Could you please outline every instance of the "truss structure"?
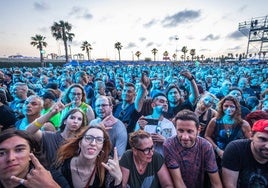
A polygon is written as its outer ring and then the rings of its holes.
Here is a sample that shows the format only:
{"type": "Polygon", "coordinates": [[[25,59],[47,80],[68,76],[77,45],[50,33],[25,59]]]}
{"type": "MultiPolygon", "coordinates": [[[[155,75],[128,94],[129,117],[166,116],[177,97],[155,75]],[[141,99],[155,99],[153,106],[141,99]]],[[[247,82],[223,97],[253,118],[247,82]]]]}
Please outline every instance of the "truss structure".
{"type": "Polygon", "coordinates": [[[248,37],[247,51],[246,52],[247,58],[248,56],[248,54],[258,54],[260,57],[263,53],[264,54],[268,53],[268,14],[267,16],[261,17],[252,18],[251,20],[239,23],[239,31],[247,37],[248,37]]]}

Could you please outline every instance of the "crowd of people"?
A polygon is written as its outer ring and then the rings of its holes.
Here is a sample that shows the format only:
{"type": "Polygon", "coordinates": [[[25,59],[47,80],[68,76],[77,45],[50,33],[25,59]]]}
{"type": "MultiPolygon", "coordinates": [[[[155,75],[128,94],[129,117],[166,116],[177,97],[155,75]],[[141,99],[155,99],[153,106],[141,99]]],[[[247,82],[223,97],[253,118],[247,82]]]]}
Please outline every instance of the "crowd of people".
{"type": "Polygon", "coordinates": [[[61,67],[33,68],[26,67],[2,68],[0,74],[0,187],[73,187],[77,188],[88,187],[155,187],[215,188],[220,187],[268,187],[268,66],[264,64],[236,64],[221,65],[187,65],[113,66],[61,67]]]}

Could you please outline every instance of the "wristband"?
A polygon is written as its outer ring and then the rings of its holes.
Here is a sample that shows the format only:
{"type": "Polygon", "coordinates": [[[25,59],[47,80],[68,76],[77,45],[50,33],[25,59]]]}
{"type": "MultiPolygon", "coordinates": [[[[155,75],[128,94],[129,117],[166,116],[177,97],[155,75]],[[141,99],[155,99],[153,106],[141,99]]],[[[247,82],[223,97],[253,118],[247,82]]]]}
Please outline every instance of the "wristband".
{"type": "Polygon", "coordinates": [[[218,146],[215,148],[216,153],[218,153],[219,149],[220,150],[218,146]]]}
{"type": "Polygon", "coordinates": [[[191,81],[195,79],[195,78],[192,74],[191,78],[188,79],[191,81]]]}
{"type": "Polygon", "coordinates": [[[36,120],[32,123],[37,127],[40,128],[44,125],[42,124],[36,120]]]}

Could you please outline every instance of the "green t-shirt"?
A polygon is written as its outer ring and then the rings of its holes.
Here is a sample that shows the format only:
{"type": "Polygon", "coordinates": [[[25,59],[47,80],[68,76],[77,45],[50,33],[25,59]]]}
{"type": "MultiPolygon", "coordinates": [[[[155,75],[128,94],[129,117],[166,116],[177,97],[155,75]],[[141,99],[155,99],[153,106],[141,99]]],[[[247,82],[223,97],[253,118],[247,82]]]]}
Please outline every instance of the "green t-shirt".
{"type": "MultiPolygon", "coordinates": [[[[61,115],[59,111],[58,113],[53,116],[49,119],[49,123],[50,121],[54,126],[57,130],[58,129],[60,125],[61,121],[61,115]]],[[[42,109],[41,114],[43,115],[48,113],[51,109],[51,108],[47,109],[42,109]]]]}

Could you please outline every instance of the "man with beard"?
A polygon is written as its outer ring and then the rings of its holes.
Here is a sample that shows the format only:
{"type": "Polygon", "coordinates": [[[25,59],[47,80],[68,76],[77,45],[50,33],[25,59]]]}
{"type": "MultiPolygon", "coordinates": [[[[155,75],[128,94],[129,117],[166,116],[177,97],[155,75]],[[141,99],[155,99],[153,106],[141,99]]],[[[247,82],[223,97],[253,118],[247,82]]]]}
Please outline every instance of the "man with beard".
{"type": "Polygon", "coordinates": [[[150,83],[150,80],[145,73],[142,73],[141,82],[140,80],[139,88],[135,88],[135,85],[132,83],[125,83],[122,92],[122,102],[115,106],[114,116],[122,121],[125,125],[127,129],[128,134],[129,133],[133,132],[135,127],[136,123],[140,116],[139,112],[141,111],[145,97],[148,93],[147,89],[150,83]],[[135,89],[137,89],[137,94],[135,90],[135,89]]]}
{"type": "Polygon", "coordinates": [[[156,93],[153,97],[151,106],[153,110],[152,114],[151,114],[147,116],[142,116],[137,123],[136,128],[135,130],[140,129],[139,128],[151,134],[152,139],[154,143],[155,152],[156,151],[162,155],[163,155],[163,144],[166,139],[174,135],[176,135],[176,131],[174,126],[172,122],[164,117],[163,115],[168,109],[168,102],[166,97],[164,93],[156,93]]]}
{"type": "Polygon", "coordinates": [[[261,119],[257,121],[253,124],[252,131],[252,137],[249,139],[236,140],[228,144],[225,150],[222,161],[222,176],[224,185],[229,188],[244,187],[268,187],[268,120],[261,119]]]}
{"type": "Polygon", "coordinates": [[[95,111],[97,118],[91,121],[89,125],[98,125],[102,122],[106,128],[110,138],[110,140],[112,144],[112,148],[116,147],[117,149],[118,156],[121,157],[125,151],[126,150],[127,140],[127,133],[126,128],[122,121],[114,117],[112,113],[113,109],[112,101],[110,100],[112,99],[107,96],[102,95],[98,96],[95,102],[95,111]]]}
{"type": "Polygon", "coordinates": [[[175,117],[176,114],[180,111],[184,109],[188,109],[189,110],[194,111],[194,109],[193,105],[195,105],[197,101],[199,94],[198,88],[196,84],[195,80],[191,73],[187,70],[184,70],[180,72],[180,74],[188,79],[189,82],[190,80],[190,93],[191,93],[188,98],[185,99],[183,96],[182,92],[177,85],[173,84],[171,84],[167,87],[166,92],[169,107],[168,108],[168,112],[164,115],[166,118],[171,120],[171,119],[175,117]]]}
{"type": "Polygon", "coordinates": [[[222,186],[218,171],[218,168],[216,163],[214,151],[212,146],[207,140],[203,138],[198,136],[199,121],[197,117],[194,112],[187,110],[182,110],[176,115],[174,119],[175,127],[177,131],[177,135],[167,139],[163,145],[165,162],[168,169],[174,182],[175,188],[197,188],[195,187],[204,188],[204,179],[205,173],[209,173],[208,174],[211,184],[213,188],[221,188],[222,186]]]}

